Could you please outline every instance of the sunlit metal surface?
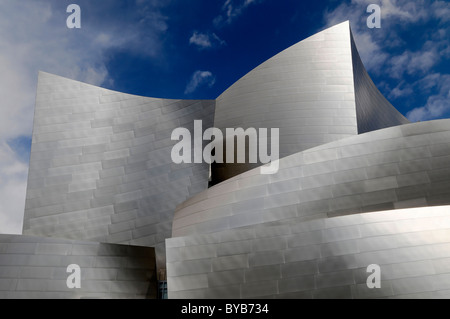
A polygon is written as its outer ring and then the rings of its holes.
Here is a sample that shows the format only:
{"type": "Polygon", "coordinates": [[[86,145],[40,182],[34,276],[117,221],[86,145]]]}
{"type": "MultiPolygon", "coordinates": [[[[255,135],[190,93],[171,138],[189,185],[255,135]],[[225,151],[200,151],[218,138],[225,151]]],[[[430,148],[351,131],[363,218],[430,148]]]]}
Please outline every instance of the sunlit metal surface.
{"type": "Polygon", "coordinates": [[[164,239],[170,236],[174,207],[191,196],[207,188],[209,171],[208,164],[174,164],[171,160],[171,148],[179,141],[171,141],[172,130],[181,126],[193,130],[194,119],[202,119],[205,127],[212,126],[215,101],[173,100],[142,97],[116,92],[41,72],[39,76],[24,222],[24,234],[156,247],[159,268],[165,268],[165,257],[164,239]]]}
{"type": "Polygon", "coordinates": [[[420,297],[431,298],[450,297],[450,206],[438,206],[365,213],[306,221],[297,218],[278,224],[266,224],[207,234],[167,239],[168,283],[170,298],[253,298],[257,297],[280,298],[399,298],[420,297]],[[367,287],[367,280],[371,272],[367,272],[367,267],[374,263],[381,267],[381,288],[371,288],[367,287]]]}
{"type": "MultiPolygon", "coordinates": [[[[450,279],[447,264],[450,260],[450,206],[441,206],[450,204],[450,142],[450,120],[444,120],[410,124],[377,90],[364,68],[351,36],[348,32],[347,51],[351,57],[354,86],[352,108],[358,135],[344,137],[334,141],[318,143],[316,147],[301,145],[301,134],[297,140],[299,149],[287,148],[291,155],[281,158],[279,171],[272,175],[262,175],[260,168],[238,171],[231,167],[226,180],[191,198],[178,207],[174,217],[173,238],[167,240],[167,262],[169,298],[395,298],[422,297],[433,298],[450,297],[450,279]],[[381,267],[381,288],[369,288],[367,267],[373,263],[381,267]]],[[[263,108],[259,112],[247,113],[240,111],[244,121],[267,111],[263,108]]],[[[237,90],[237,97],[247,91],[238,82],[228,90],[237,90]]],[[[315,129],[304,123],[308,120],[303,118],[297,122],[299,128],[315,129]]],[[[241,80],[252,81],[253,72],[267,72],[257,68],[241,80]]],[[[328,103],[331,108],[341,98],[336,94],[328,103]]],[[[216,110],[216,121],[221,111],[221,101],[219,97],[216,110]]],[[[315,45],[326,39],[325,34],[315,45]]],[[[328,127],[336,127],[335,123],[329,123],[328,127]]],[[[321,84],[327,89],[326,80],[321,84]]],[[[284,105],[280,102],[282,115],[284,105]]]]}
{"type": "Polygon", "coordinates": [[[259,167],[214,186],[190,199],[179,206],[174,216],[173,229],[173,236],[182,236],[213,232],[228,229],[290,219],[297,217],[307,219],[399,208],[450,204],[450,158],[450,119],[409,124],[383,129],[333,142],[280,159],[280,170],[274,175],[261,175],[259,167]]]}
{"type": "MultiPolygon", "coordinates": [[[[237,81],[217,98],[214,122],[215,126],[222,129],[230,127],[257,128],[269,128],[276,127],[280,129],[280,141],[279,146],[280,158],[320,145],[354,135],[392,126],[410,123],[383,96],[372,82],[362,63],[351,35],[349,22],[346,21],[316,34],[290,47],[261,64],[237,81]]],[[[215,184],[260,165],[250,164],[225,164],[212,164],[212,180],[215,184]]]]}

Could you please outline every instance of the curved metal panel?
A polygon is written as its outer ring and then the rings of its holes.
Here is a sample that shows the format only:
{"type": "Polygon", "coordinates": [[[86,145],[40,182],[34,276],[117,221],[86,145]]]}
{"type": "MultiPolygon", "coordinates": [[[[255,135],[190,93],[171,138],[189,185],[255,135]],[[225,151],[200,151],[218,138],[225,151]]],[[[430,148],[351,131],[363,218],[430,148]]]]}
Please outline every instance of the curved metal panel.
{"type": "MultiPolygon", "coordinates": [[[[290,47],[261,64],[237,81],[217,98],[214,125],[221,129],[236,127],[252,128],[280,128],[280,141],[279,146],[280,158],[326,143],[357,134],[357,128],[353,80],[349,22],[346,21],[316,34],[290,47]]],[[[216,164],[212,165],[212,180],[214,184],[253,168],[254,164],[216,164]]]]}
{"type": "Polygon", "coordinates": [[[355,91],[355,99],[358,129],[359,134],[364,133],[383,128],[409,123],[409,121],[390,104],[377,88],[366,71],[359,55],[352,34],[351,37],[351,46],[355,91]]]}
{"type": "Polygon", "coordinates": [[[306,221],[296,219],[284,225],[246,227],[210,234],[167,239],[168,283],[169,298],[367,298],[448,298],[450,289],[449,261],[450,255],[450,206],[439,206],[360,214],[306,221]],[[373,271],[367,267],[374,264],[380,266],[380,288],[369,288],[367,282],[373,271]]]}
{"type": "Polygon", "coordinates": [[[156,246],[159,267],[165,268],[164,239],[170,237],[174,209],[180,203],[198,192],[207,188],[209,169],[208,164],[173,164],[171,158],[171,149],[178,141],[171,141],[172,130],[180,126],[193,130],[194,119],[202,119],[205,127],[212,126],[214,110],[214,101],[155,99],[116,92],[41,72],[39,76],[24,223],[24,234],[148,246],[156,246]]]}
{"type": "MultiPolygon", "coordinates": [[[[292,46],[263,63],[237,81],[217,98],[215,125],[222,129],[230,127],[280,128],[280,141],[279,146],[280,158],[326,143],[350,136],[388,127],[410,123],[384,97],[373,83],[363,65],[356,48],[348,20],[316,34],[292,46]]],[[[212,163],[212,184],[218,183],[261,165],[261,163],[229,164],[212,163]]]]}
{"type": "Polygon", "coordinates": [[[450,204],[450,184],[449,180],[450,164],[448,157],[450,153],[450,119],[409,124],[383,129],[351,137],[310,149],[284,158],[279,161],[280,168],[277,173],[270,175],[261,175],[259,167],[214,186],[190,199],[179,206],[174,216],[173,229],[173,236],[182,236],[206,233],[275,221],[287,220],[297,217],[307,219],[397,208],[450,204]]]}

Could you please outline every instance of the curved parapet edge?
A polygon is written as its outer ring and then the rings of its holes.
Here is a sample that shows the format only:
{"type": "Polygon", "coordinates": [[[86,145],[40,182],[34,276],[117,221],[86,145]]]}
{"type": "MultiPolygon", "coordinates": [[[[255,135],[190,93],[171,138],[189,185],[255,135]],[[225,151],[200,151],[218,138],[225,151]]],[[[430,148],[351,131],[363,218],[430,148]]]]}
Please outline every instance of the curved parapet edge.
{"type": "Polygon", "coordinates": [[[450,120],[433,121],[403,125],[375,131],[340,140],[283,158],[279,162],[280,168],[277,173],[270,175],[262,175],[259,168],[247,172],[212,187],[181,204],[175,213],[173,225],[173,237],[213,232],[240,227],[297,218],[309,219],[389,209],[450,204],[449,160],[450,150],[450,120]]]}

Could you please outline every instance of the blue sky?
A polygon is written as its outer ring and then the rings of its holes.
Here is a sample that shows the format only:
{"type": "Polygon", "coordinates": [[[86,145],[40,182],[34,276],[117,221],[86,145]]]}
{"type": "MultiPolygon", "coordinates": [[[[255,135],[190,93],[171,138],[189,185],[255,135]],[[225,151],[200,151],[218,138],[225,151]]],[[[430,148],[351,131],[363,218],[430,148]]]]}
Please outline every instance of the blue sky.
{"type": "Polygon", "coordinates": [[[446,1],[367,0],[337,1],[259,0],[96,0],[1,0],[0,5],[0,118],[0,233],[21,233],[33,120],[34,102],[38,69],[118,91],[153,97],[209,99],[215,98],[239,78],[270,57],[303,39],[336,23],[349,20],[362,60],[376,85],[398,110],[413,121],[450,118],[450,3],[446,1]],[[81,29],[67,29],[66,24],[66,8],[71,2],[81,6],[81,29]],[[367,6],[372,3],[381,6],[381,29],[367,29],[367,6]]]}

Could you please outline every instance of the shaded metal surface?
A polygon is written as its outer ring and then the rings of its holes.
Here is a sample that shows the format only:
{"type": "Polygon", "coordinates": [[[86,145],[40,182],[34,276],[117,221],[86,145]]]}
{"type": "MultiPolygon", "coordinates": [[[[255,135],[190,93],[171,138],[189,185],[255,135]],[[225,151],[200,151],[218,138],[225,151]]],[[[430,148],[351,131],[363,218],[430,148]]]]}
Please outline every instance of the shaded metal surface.
{"type": "Polygon", "coordinates": [[[154,248],[80,241],[72,240],[16,235],[0,235],[0,299],[11,298],[17,299],[22,298],[78,299],[83,298],[156,298],[156,268],[154,248]],[[72,264],[80,266],[81,288],[68,288],[66,282],[71,272],[67,273],[67,267],[72,264]]]}
{"type": "Polygon", "coordinates": [[[410,123],[407,119],[391,105],[376,87],[365,69],[360,57],[355,43],[352,34],[350,34],[351,40],[351,45],[352,59],[355,99],[357,119],[358,133],[360,134],[383,128],[410,123]]]}
{"type": "Polygon", "coordinates": [[[412,208],[318,219],[311,221],[296,219],[281,225],[258,225],[208,234],[167,239],[167,261],[169,298],[385,298],[450,298],[450,206],[431,207],[412,208]],[[378,264],[381,268],[381,288],[369,289],[366,282],[371,272],[366,272],[370,264],[378,264]]]}

